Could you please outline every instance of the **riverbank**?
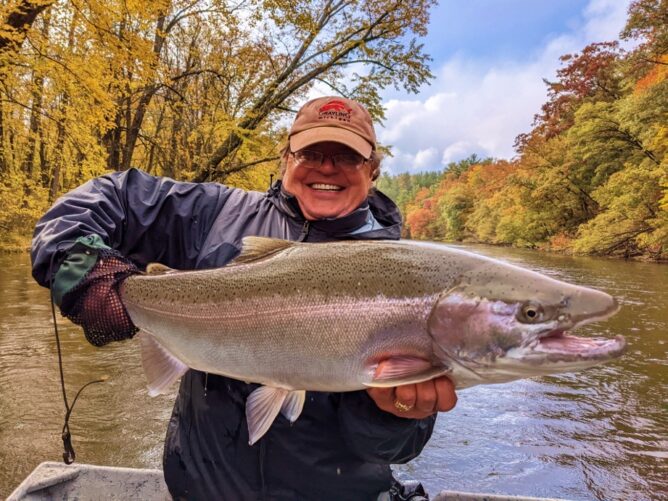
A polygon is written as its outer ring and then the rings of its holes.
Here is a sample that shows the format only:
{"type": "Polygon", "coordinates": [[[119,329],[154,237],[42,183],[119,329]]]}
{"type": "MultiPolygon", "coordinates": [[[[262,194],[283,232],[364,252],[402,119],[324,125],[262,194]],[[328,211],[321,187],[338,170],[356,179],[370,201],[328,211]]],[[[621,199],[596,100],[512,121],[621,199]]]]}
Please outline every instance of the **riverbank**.
{"type": "Polygon", "coordinates": [[[548,243],[534,245],[519,246],[508,244],[502,244],[483,241],[478,241],[470,239],[457,242],[443,242],[441,243],[467,246],[468,245],[483,245],[502,248],[517,249],[525,249],[537,252],[549,254],[576,257],[590,257],[617,260],[642,262],[664,264],[668,263],[668,252],[662,252],[658,251],[650,254],[644,253],[631,254],[627,255],[622,253],[600,254],[602,253],[580,253],[576,252],[571,248],[566,246],[560,247],[556,247],[548,243]]]}
{"type": "MultiPolygon", "coordinates": [[[[644,255],[646,254],[628,256],[616,255],[577,254],[567,249],[557,249],[546,247],[539,247],[535,248],[514,246],[502,244],[494,244],[487,242],[468,241],[462,242],[438,242],[448,245],[487,245],[500,248],[519,249],[529,249],[533,251],[549,254],[571,256],[584,256],[602,258],[617,260],[644,262],[662,264],[668,264],[668,254],[644,255]]],[[[23,236],[10,236],[8,241],[0,242],[0,253],[10,254],[15,253],[30,252],[31,242],[31,238],[23,236]]]]}
{"type": "Polygon", "coordinates": [[[10,234],[2,237],[2,242],[0,242],[0,253],[16,253],[29,252],[31,245],[31,237],[28,237],[21,235],[10,234]]]}

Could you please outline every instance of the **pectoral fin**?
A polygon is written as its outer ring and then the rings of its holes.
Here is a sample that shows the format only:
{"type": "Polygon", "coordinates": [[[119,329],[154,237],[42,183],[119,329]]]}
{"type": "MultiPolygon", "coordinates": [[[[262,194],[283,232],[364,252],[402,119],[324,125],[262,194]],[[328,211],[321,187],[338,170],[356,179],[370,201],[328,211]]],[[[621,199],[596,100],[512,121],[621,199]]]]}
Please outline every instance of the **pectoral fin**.
{"type": "Polygon", "coordinates": [[[249,437],[249,445],[252,445],[260,439],[267,431],[281,410],[286,399],[290,391],[284,389],[262,386],[253,391],[247,398],[246,407],[246,417],[248,425],[249,437]]]}
{"type": "Polygon", "coordinates": [[[183,375],[189,368],[188,366],[175,357],[168,351],[156,340],[154,336],[142,331],[136,336],[140,339],[143,368],[147,379],[150,396],[155,396],[162,393],[166,393],[169,387],[183,375]]]}
{"type": "Polygon", "coordinates": [[[392,357],[382,361],[372,368],[374,372],[371,382],[366,384],[366,386],[375,387],[390,387],[421,382],[428,380],[448,372],[448,369],[444,367],[434,367],[430,361],[421,358],[408,356],[399,356],[397,357],[392,357]]]}

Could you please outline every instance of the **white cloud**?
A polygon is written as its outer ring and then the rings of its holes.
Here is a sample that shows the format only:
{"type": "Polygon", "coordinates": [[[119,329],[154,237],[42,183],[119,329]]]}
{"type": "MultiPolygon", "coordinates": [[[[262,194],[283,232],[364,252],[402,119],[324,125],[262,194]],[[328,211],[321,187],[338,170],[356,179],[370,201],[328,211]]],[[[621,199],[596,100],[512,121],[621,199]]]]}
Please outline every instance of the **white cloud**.
{"type": "Polygon", "coordinates": [[[472,148],[471,144],[465,141],[459,141],[447,147],[443,152],[441,159],[441,164],[445,165],[463,158],[467,157],[467,152],[470,152],[472,148]]]}
{"type": "Polygon", "coordinates": [[[510,158],[514,156],[513,144],[517,134],[530,131],[533,118],[547,98],[546,88],[542,78],[553,79],[560,64],[559,57],[564,54],[578,52],[589,43],[616,39],[625,22],[629,0],[591,0],[583,12],[585,22],[566,33],[559,34],[548,40],[541,47],[527,48],[527,55],[521,60],[499,60],[492,63],[453,57],[436,70],[435,82],[420,95],[386,101],[386,125],[377,131],[381,143],[392,146],[394,156],[384,160],[384,170],[393,173],[440,169],[449,162],[461,160],[473,153],[483,157],[510,158]]]}
{"type": "Polygon", "coordinates": [[[417,170],[423,170],[427,169],[433,165],[434,163],[438,161],[438,150],[434,147],[432,147],[427,149],[418,151],[415,156],[415,160],[414,165],[417,170]]]}
{"type": "Polygon", "coordinates": [[[585,27],[585,37],[591,41],[606,41],[616,39],[626,22],[628,7],[630,2],[627,0],[591,0],[585,9],[584,13],[588,21],[585,27]]]}

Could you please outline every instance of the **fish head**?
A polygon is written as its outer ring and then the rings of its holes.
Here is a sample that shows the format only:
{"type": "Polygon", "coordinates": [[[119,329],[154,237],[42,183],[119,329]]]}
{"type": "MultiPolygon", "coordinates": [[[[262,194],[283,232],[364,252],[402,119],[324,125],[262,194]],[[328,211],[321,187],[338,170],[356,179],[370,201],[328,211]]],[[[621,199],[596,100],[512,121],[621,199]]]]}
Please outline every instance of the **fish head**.
{"type": "Polygon", "coordinates": [[[619,310],[618,302],[605,292],[560,281],[535,272],[497,261],[484,259],[481,263],[464,272],[456,286],[440,295],[431,313],[428,324],[436,356],[453,368],[453,379],[460,379],[458,386],[463,387],[481,383],[505,382],[520,378],[578,370],[608,361],[621,355],[626,347],[622,335],[612,339],[598,337],[588,338],[573,336],[569,331],[586,324],[607,319],[619,310]]]}

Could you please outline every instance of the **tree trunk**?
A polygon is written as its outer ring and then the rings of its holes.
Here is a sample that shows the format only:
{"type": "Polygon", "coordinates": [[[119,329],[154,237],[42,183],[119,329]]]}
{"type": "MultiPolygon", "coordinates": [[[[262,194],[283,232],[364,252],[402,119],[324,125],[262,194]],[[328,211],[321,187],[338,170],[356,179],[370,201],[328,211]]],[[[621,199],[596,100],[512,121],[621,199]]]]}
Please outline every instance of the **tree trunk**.
{"type": "Polygon", "coordinates": [[[32,102],[29,126],[28,134],[27,149],[23,164],[23,171],[26,176],[31,179],[35,176],[35,156],[41,122],[41,118],[43,94],[43,77],[38,74],[33,74],[32,102]]]}
{"type": "MultiPolygon", "coordinates": [[[[43,148],[41,125],[44,93],[44,80],[43,75],[34,69],[32,83],[32,102],[26,155],[23,166],[23,170],[27,177],[32,178],[43,178],[43,172],[35,172],[35,158],[38,148],[41,158],[40,164],[42,164],[44,155],[43,148]]],[[[44,40],[48,40],[50,24],[50,15],[45,15],[42,29],[42,33],[44,40]]]]}
{"type": "Polygon", "coordinates": [[[61,173],[64,157],[64,148],[65,130],[63,120],[61,120],[58,125],[56,147],[56,155],[54,161],[54,168],[51,177],[51,181],[49,189],[49,203],[52,203],[56,199],[60,189],[60,181],[61,173]]]}
{"type": "Polygon", "coordinates": [[[2,94],[0,94],[0,180],[4,179],[8,171],[8,164],[6,158],[5,152],[4,115],[4,103],[2,99],[2,94]]]}
{"type": "MultiPolygon", "coordinates": [[[[157,140],[151,141],[147,162],[146,171],[150,174],[159,174],[155,171],[156,165],[156,156],[157,140]]],[[[160,113],[156,122],[156,132],[161,130],[165,115],[165,108],[164,106],[160,109],[160,113]]]]}
{"type": "Polygon", "coordinates": [[[38,15],[55,2],[55,0],[46,1],[42,0],[23,0],[7,17],[4,21],[3,31],[0,35],[0,54],[6,51],[18,50],[22,44],[28,31],[38,15]]]}
{"type": "MultiPolygon", "coordinates": [[[[121,126],[123,117],[123,108],[125,100],[121,95],[116,100],[116,109],[114,119],[114,128],[108,129],[100,141],[107,151],[107,170],[119,170],[121,158],[121,144],[122,130],[121,126]]],[[[123,19],[119,24],[117,33],[114,34],[121,40],[123,39],[127,20],[123,19]]],[[[115,69],[113,81],[117,81],[120,71],[115,69]]],[[[110,94],[114,92],[115,88],[109,87],[110,94]]]]}
{"type": "Polygon", "coordinates": [[[64,165],[65,151],[65,141],[66,133],[65,129],[66,123],[66,110],[69,105],[69,97],[68,93],[64,93],[62,98],[60,107],[61,113],[57,128],[57,136],[56,140],[53,170],[51,177],[49,189],[49,203],[52,203],[56,199],[60,189],[62,169],[64,165]]]}
{"type": "Polygon", "coordinates": [[[50,186],[50,175],[51,175],[49,162],[48,159],[48,154],[46,146],[46,142],[44,139],[43,129],[40,127],[39,140],[39,177],[41,186],[45,188],[50,186]]]}
{"type": "MultiPolygon", "coordinates": [[[[131,163],[139,133],[149,104],[157,89],[156,84],[146,86],[141,96],[133,117],[128,126],[125,144],[123,149],[122,164],[121,169],[125,170],[131,167],[131,163]]],[[[161,54],[165,39],[165,34],[164,29],[165,25],[166,15],[164,14],[158,18],[155,31],[153,51],[156,67],[159,63],[161,54]]]]}
{"type": "Polygon", "coordinates": [[[177,179],[179,174],[178,163],[179,165],[179,140],[178,140],[182,127],[183,121],[180,106],[176,105],[174,111],[173,120],[171,130],[169,155],[168,156],[167,164],[165,168],[165,175],[172,178],[177,179]]]}
{"type": "Polygon", "coordinates": [[[109,130],[107,132],[102,139],[102,141],[107,150],[107,169],[112,170],[119,170],[121,155],[121,136],[122,132],[121,128],[122,114],[123,116],[122,104],[118,105],[114,122],[115,126],[109,130]]]}

